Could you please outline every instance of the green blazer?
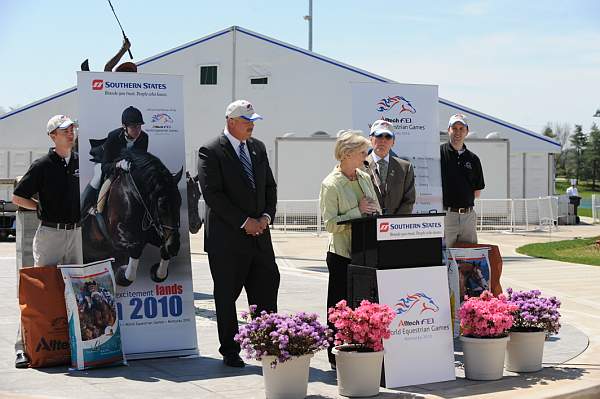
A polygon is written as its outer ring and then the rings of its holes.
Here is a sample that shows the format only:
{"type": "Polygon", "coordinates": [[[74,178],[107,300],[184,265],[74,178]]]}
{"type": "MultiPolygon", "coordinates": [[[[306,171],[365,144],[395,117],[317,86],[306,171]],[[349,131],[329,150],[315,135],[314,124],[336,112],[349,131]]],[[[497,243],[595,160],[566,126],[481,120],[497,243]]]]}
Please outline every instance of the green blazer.
{"type": "MultiPolygon", "coordinates": [[[[337,223],[343,221],[362,217],[359,207],[359,201],[356,196],[350,185],[350,181],[340,170],[338,165],[334,169],[322,182],[319,196],[321,213],[327,231],[331,233],[329,243],[329,251],[346,258],[350,258],[351,242],[351,227],[349,224],[339,225],[337,223]]],[[[377,194],[371,180],[369,174],[357,168],[357,175],[359,184],[365,196],[369,198],[374,199],[377,203],[377,194]]],[[[381,214],[381,210],[378,204],[378,210],[381,214]]]]}

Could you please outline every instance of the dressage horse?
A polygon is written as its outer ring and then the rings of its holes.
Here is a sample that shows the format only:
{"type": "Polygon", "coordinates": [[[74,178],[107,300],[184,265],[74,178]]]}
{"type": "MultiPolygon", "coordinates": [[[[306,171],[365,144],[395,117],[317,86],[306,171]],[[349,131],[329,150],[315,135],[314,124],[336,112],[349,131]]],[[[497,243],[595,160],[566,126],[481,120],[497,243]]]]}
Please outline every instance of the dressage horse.
{"type": "Polygon", "coordinates": [[[132,165],[128,172],[117,169],[107,197],[106,205],[103,214],[110,243],[101,233],[93,217],[87,218],[84,227],[84,253],[87,258],[101,259],[114,256],[117,265],[121,265],[114,275],[118,285],[129,286],[135,279],[139,259],[147,243],[160,248],[160,262],[151,266],[151,279],[156,282],[161,282],[167,279],[169,259],[178,254],[180,243],[180,215],[181,197],[177,185],[182,176],[183,168],[173,176],[160,160],[150,153],[125,150],[121,154],[120,159],[127,159],[132,165]]]}

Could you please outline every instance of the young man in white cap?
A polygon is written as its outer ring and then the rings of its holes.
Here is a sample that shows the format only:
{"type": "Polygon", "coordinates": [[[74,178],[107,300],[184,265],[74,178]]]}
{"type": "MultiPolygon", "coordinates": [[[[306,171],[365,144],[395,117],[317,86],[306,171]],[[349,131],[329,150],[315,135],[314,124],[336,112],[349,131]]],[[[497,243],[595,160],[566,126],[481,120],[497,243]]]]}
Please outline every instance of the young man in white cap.
{"type": "Polygon", "coordinates": [[[446,213],[445,220],[445,239],[446,247],[452,247],[456,242],[477,243],[476,222],[476,215],[474,209],[474,200],[480,196],[480,192],[485,186],[481,163],[477,155],[467,149],[464,142],[469,130],[465,115],[455,114],[450,117],[448,125],[449,141],[441,145],[440,149],[441,161],[441,171],[443,195],[443,206],[446,213]]]}
{"type": "Polygon", "coordinates": [[[390,153],[395,141],[395,135],[393,131],[393,126],[390,122],[383,120],[377,120],[372,124],[370,132],[370,139],[373,150],[366,160],[369,164],[367,170],[370,175],[376,190],[379,203],[384,214],[392,215],[411,214],[415,200],[414,170],[411,163],[395,156],[390,153]]]}
{"type": "MultiPolygon", "coordinates": [[[[57,115],[49,119],[47,126],[47,134],[55,145],[46,155],[33,162],[29,169],[14,189],[12,201],[18,206],[32,210],[36,210],[41,221],[33,241],[33,250],[34,266],[55,266],[59,264],[83,264],[80,222],[79,177],[79,165],[78,154],[73,151],[76,135],[75,131],[76,123],[66,115],[57,115]],[[36,193],[39,199],[32,199],[36,193]]],[[[28,367],[28,360],[23,352],[23,343],[20,334],[15,345],[16,356],[15,367],[20,368],[28,367]]]]}
{"type": "Polygon", "coordinates": [[[214,291],[220,348],[224,363],[230,367],[244,367],[244,361],[239,357],[240,345],[233,340],[238,331],[237,315],[235,303],[244,287],[251,305],[257,305],[257,314],[263,310],[277,312],[277,299],[280,277],[273,250],[269,227],[275,216],[277,198],[275,181],[268,160],[265,145],[260,141],[252,137],[254,122],[263,118],[254,112],[252,104],[244,100],[238,100],[228,105],[225,113],[226,125],[222,134],[199,149],[198,175],[201,188],[206,203],[204,247],[208,254],[210,269],[214,284],[214,291]]]}

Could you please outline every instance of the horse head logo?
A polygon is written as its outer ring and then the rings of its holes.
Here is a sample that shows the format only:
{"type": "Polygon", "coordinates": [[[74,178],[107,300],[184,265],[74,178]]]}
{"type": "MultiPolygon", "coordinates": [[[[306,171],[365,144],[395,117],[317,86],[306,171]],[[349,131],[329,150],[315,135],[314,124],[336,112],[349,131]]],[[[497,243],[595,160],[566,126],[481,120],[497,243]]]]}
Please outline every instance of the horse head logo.
{"type": "Polygon", "coordinates": [[[404,112],[408,112],[412,114],[416,113],[416,109],[413,106],[409,100],[402,96],[392,96],[394,97],[389,97],[381,99],[377,104],[377,111],[382,112],[387,111],[394,107],[394,106],[399,105],[400,110],[398,114],[402,114],[404,112]]]}
{"type": "Polygon", "coordinates": [[[416,293],[407,295],[399,300],[399,302],[395,305],[397,314],[401,315],[406,313],[416,306],[418,310],[420,308],[420,314],[426,311],[438,312],[439,307],[431,297],[421,292],[416,293]]]}
{"type": "Polygon", "coordinates": [[[152,116],[152,118],[151,122],[152,122],[154,128],[169,128],[173,125],[174,121],[172,117],[169,115],[165,113],[159,113],[152,116]]]}

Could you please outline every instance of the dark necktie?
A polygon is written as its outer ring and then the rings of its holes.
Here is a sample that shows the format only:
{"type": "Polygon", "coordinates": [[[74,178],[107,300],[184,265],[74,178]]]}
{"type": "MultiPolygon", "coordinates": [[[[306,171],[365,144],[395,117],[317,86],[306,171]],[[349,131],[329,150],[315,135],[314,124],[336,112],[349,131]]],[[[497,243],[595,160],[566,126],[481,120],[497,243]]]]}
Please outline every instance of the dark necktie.
{"type": "Polygon", "coordinates": [[[387,178],[387,176],[388,164],[386,160],[382,158],[377,162],[379,166],[378,168],[380,176],[382,180],[382,182],[384,185],[387,178]]]}
{"type": "Polygon", "coordinates": [[[241,162],[243,170],[247,177],[249,181],[252,188],[254,189],[255,185],[253,173],[251,164],[249,159],[248,156],[244,150],[245,144],[244,142],[240,142],[239,149],[239,158],[241,162]]]}

